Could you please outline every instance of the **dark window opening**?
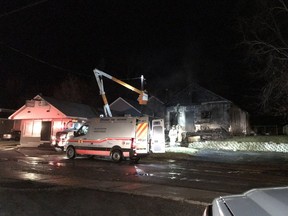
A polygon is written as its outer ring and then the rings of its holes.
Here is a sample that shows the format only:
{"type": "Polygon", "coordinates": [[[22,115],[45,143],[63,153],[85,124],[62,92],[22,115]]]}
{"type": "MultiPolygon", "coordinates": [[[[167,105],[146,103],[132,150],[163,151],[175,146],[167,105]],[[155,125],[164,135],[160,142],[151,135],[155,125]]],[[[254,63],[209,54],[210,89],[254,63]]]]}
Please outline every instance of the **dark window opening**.
{"type": "Polygon", "coordinates": [[[211,112],[207,111],[203,111],[202,113],[201,111],[201,119],[211,119],[211,112]]]}

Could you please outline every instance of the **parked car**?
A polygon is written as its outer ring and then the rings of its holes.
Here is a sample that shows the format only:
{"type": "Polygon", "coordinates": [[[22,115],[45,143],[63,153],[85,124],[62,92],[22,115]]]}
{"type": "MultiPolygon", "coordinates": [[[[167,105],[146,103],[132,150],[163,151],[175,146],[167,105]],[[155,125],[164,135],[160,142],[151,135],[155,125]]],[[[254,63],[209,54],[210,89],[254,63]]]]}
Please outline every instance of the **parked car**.
{"type": "Polygon", "coordinates": [[[19,141],[21,136],[21,131],[17,130],[12,130],[11,132],[5,133],[4,132],[2,139],[5,140],[12,140],[19,141]]]}
{"type": "Polygon", "coordinates": [[[283,216],[287,216],[288,212],[288,187],[276,187],[274,188],[267,188],[253,189],[248,191],[243,194],[225,196],[214,199],[211,205],[206,208],[202,216],[283,216]]]}

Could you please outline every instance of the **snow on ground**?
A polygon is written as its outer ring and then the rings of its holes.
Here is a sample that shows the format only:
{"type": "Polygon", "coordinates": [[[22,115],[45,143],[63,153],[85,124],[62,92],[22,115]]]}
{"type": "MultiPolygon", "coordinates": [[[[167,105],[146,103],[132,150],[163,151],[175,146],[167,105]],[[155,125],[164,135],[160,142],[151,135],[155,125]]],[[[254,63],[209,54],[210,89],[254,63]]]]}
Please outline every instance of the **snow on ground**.
{"type": "Polygon", "coordinates": [[[200,149],[212,149],[217,150],[238,151],[263,152],[278,152],[287,153],[288,151],[288,144],[286,143],[279,143],[268,142],[270,143],[264,142],[246,142],[226,141],[202,141],[198,142],[195,142],[189,143],[188,147],[181,147],[178,143],[174,146],[169,146],[169,144],[165,147],[166,152],[174,152],[179,153],[194,154],[200,149]]]}
{"type": "Polygon", "coordinates": [[[175,147],[166,147],[165,150],[167,152],[182,153],[189,154],[191,155],[195,154],[198,150],[197,150],[193,148],[182,147],[178,146],[173,146],[175,147]]]}

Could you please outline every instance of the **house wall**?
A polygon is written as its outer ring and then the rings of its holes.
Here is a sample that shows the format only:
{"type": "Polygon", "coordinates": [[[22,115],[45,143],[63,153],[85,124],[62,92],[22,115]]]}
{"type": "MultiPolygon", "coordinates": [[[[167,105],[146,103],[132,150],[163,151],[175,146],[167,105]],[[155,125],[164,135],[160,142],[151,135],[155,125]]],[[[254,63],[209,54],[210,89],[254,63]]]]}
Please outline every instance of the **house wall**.
{"type": "Polygon", "coordinates": [[[224,130],[231,133],[232,135],[245,134],[249,131],[249,123],[248,114],[237,107],[228,102],[220,102],[218,103],[204,103],[200,105],[182,106],[172,106],[167,108],[165,117],[166,123],[165,127],[169,130],[173,125],[180,125],[187,132],[195,132],[212,131],[218,129],[224,130]]]}
{"type": "Polygon", "coordinates": [[[283,129],[282,133],[285,135],[288,135],[288,125],[284,125],[282,131],[283,129]]]}
{"type": "Polygon", "coordinates": [[[172,107],[168,107],[166,111],[165,124],[165,128],[169,130],[170,130],[173,125],[179,125],[186,131],[194,132],[195,130],[195,111],[198,109],[197,106],[174,106],[172,107]]]}
{"type": "Polygon", "coordinates": [[[231,125],[230,132],[233,135],[243,135],[250,134],[251,130],[251,128],[249,122],[249,117],[248,113],[235,106],[232,106],[230,110],[230,117],[231,115],[230,122],[231,125]]]}
{"type": "Polygon", "coordinates": [[[12,120],[14,121],[13,130],[21,131],[21,120],[12,120]]]}
{"type": "Polygon", "coordinates": [[[227,131],[229,130],[230,122],[230,118],[229,113],[230,103],[206,103],[199,106],[199,109],[197,109],[195,123],[196,127],[196,131],[198,130],[202,131],[204,130],[208,130],[223,129],[227,131]]]}
{"type": "Polygon", "coordinates": [[[38,146],[39,144],[52,142],[51,141],[52,136],[56,135],[56,132],[61,131],[65,129],[77,129],[77,124],[80,125],[89,117],[94,116],[94,112],[92,108],[86,105],[82,104],[71,103],[66,101],[61,101],[56,99],[50,98],[43,99],[39,94],[31,100],[27,100],[25,104],[19,109],[10,116],[9,115],[9,119],[17,120],[21,121],[21,125],[17,124],[14,124],[14,128],[20,128],[21,132],[20,144],[23,145],[34,146],[38,146]]]}
{"type": "Polygon", "coordinates": [[[23,107],[20,111],[13,114],[15,117],[12,118],[17,119],[27,119],[44,118],[48,118],[46,119],[53,118],[61,118],[65,117],[65,115],[51,105],[45,101],[35,101],[33,100],[28,102],[31,103],[23,107]]]}
{"type": "Polygon", "coordinates": [[[153,99],[149,99],[147,106],[147,107],[153,112],[151,113],[153,117],[158,118],[164,118],[165,116],[165,109],[166,111],[165,105],[161,102],[159,100],[155,99],[151,98],[153,99]]]}
{"type": "Polygon", "coordinates": [[[63,118],[61,119],[30,119],[22,120],[21,125],[21,133],[20,144],[24,146],[31,146],[36,147],[45,142],[50,143],[52,139],[43,141],[41,138],[42,121],[43,122],[51,121],[51,132],[50,137],[54,135],[55,137],[56,133],[56,132],[61,131],[67,128],[73,127],[75,125],[70,123],[73,121],[76,121],[69,118],[63,118]]]}

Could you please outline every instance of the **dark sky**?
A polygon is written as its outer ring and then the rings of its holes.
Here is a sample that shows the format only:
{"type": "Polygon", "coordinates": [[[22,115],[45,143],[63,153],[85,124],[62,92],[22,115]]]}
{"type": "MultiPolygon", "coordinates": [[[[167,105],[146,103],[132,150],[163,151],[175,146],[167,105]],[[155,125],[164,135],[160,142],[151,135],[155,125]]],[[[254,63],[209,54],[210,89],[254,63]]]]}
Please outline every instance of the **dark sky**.
{"type": "MultiPolygon", "coordinates": [[[[95,97],[99,97],[95,79],[93,75],[93,69],[97,67],[120,79],[139,77],[142,73],[146,78],[146,87],[149,93],[160,97],[163,101],[168,88],[170,95],[193,82],[197,82],[204,87],[217,93],[238,104],[242,104],[242,79],[244,79],[238,55],[235,51],[235,45],[239,42],[240,38],[236,30],[236,22],[239,11],[239,1],[221,0],[182,1],[134,0],[80,0],[1,0],[0,11],[0,69],[2,82],[6,82],[4,89],[0,94],[1,106],[16,107],[20,102],[16,98],[32,97],[41,92],[47,96],[53,96],[53,88],[69,75],[75,75],[81,79],[88,79],[91,90],[95,97]],[[7,86],[19,86],[15,80],[20,80],[26,85],[20,89],[11,92],[7,86]],[[9,104],[3,102],[9,96],[9,104]]],[[[133,85],[139,85],[140,81],[131,80],[133,85]]],[[[116,96],[122,96],[112,92],[116,96]]]]}

